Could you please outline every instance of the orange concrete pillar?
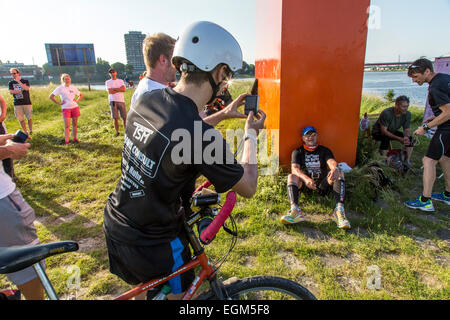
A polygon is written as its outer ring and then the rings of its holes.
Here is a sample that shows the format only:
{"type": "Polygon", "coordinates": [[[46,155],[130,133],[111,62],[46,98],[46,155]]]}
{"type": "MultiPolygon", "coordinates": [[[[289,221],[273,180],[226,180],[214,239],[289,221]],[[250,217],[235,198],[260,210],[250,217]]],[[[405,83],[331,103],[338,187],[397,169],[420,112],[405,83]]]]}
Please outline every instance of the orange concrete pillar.
{"type": "Polygon", "coordinates": [[[259,81],[260,107],[268,114],[267,129],[279,129],[279,156],[280,164],[285,170],[290,166],[291,152],[301,144],[301,129],[308,125],[315,126],[319,133],[319,143],[329,147],[333,152],[337,161],[355,165],[357,140],[367,34],[368,8],[371,0],[258,0],[256,12],[257,33],[256,38],[256,67],[255,76],[259,81]]]}

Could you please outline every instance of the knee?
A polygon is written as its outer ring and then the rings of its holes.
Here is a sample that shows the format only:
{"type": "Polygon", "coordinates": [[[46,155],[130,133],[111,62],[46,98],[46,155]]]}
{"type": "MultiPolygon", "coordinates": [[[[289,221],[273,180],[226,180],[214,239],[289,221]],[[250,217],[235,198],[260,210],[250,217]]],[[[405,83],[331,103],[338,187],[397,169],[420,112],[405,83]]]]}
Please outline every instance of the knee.
{"type": "Polygon", "coordinates": [[[300,180],[298,176],[294,174],[290,174],[289,173],[287,181],[289,183],[287,184],[294,183],[298,185],[300,180]]]}
{"type": "Polygon", "coordinates": [[[438,161],[425,156],[424,158],[423,156],[422,162],[425,168],[426,167],[435,167],[438,162],[438,161]]]}

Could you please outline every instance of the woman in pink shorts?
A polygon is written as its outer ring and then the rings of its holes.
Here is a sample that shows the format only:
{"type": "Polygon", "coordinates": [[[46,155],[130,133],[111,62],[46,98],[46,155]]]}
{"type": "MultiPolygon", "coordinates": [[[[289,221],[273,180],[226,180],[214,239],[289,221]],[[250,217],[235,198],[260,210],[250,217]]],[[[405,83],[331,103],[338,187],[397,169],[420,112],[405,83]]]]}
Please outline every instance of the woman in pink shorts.
{"type": "Polygon", "coordinates": [[[54,90],[49,97],[53,102],[57,104],[62,106],[62,112],[64,120],[65,126],[65,143],[69,145],[70,129],[70,119],[72,119],[72,126],[73,142],[78,144],[77,133],[77,121],[80,114],[78,103],[82,98],[83,96],[78,89],[71,84],[71,77],[67,74],[61,74],[61,85],[54,90]],[[60,96],[61,102],[58,102],[55,98],[56,94],[60,96]],[[79,98],[74,98],[77,96],[79,98]]]}

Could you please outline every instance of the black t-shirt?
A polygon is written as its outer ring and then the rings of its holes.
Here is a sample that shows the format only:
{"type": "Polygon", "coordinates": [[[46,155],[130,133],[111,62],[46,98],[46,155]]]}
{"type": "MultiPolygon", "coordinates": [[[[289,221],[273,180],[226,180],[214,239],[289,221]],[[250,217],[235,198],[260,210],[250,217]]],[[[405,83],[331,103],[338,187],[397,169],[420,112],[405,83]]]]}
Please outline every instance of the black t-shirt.
{"type": "MultiPolygon", "coordinates": [[[[14,102],[13,100],[14,105],[31,105],[30,95],[29,91],[25,90],[23,90],[16,80],[14,80],[9,82],[9,90],[22,90],[22,92],[17,94],[13,94],[14,102]]],[[[20,82],[28,86],[30,86],[29,81],[21,78],[20,82]]]]}
{"type": "Polygon", "coordinates": [[[222,193],[233,187],[243,176],[243,167],[238,164],[219,131],[202,121],[195,104],[191,99],[177,93],[170,88],[145,93],[135,101],[134,108],[128,113],[122,160],[122,174],[115,191],[110,195],[105,210],[104,221],[105,233],[114,240],[133,245],[154,245],[172,240],[179,234],[184,224],[179,214],[180,204],[180,195],[184,187],[200,174],[204,175],[215,187],[217,192],[222,193]]]}
{"type": "Polygon", "coordinates": [[[327,161],[330,159],[334,159],[334,156],[330,149],[320,145],[312,152],[307,150],[302,146],[296,149],[292,152],[291,161],[292,164],[298,164],[303,172],[311,177],[317,178],[326,176],[329,169],[328,168],[327,161]]]}
{"type": "MultiPolygon", "coordinates": [[[[436,117],[440,115],[443,111],[439,107],[446,104],[450,104],[450,75],[441,73],[437,73],[431,81],[429,85],[428,94],[428,99],[433,112],[436,117]]],[[[438,129],[445,130],[450,130],[450,120],[448,120],[437,127],[438,129]]]]}

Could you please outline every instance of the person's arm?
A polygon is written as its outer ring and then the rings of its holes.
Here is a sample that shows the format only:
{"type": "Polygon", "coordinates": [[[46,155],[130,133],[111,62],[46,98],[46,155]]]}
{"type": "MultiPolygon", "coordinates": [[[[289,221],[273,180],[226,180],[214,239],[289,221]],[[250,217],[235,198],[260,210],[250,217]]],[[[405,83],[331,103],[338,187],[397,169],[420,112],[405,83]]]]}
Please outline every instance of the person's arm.
{"type": "MultiPolygon", "coordinates": [[[[430,128],[441,125],[443,123],[450,120],[450,103],[438,107],[443,112],[438,116],[436,117],[427,124],[429,128],[430,128]]],[[[426,131],[421,125],[414,133],[414,135],[423,135],[427,132],[426,131]]]]}
{"type": "Polygon", "coordinates": [[[26,154],[30,145],[29,143],[17,143],[10,140],[16,135],[12,134],[6,134],[4,135],[0,135],[0,160],[10,158],[16,160],[23,158],[26,154]]]}
{"type": "Polygon", "coordinates": [[[331,178],[333,181],[339,178],[340,174],[340,170],[337,161],[333,158],[331,158],[327,160],[327,164],[330,171],[329,175],[331,175],[331,178]]]}
{"type": "Polygon", "coordinates": [[[52,93],[49,97],[50,101],[51,100],[56,104],[62,106],[64,103],[64,101],[62,101],[60,102],[55,99],[55,95],[52,93]]]}
{"type": "Polygon", "coordinates": [[[10,94],[18,94],[22,92],[22,90],[18,89],[14,89],[14,87],[13,82],[16,80],[12,81],[9,84],[9,90],[10,94]]]}
{"type": "Polygon", "coordinates": [[[83,96],[81,92],[79,92],[78,97],[78,99],[74,99],[75,102],[77,103],[82,100],[83,96]]]}
{"type": "Polygon", "coordinates": [[[381,134],[388,137],[393,140],[396,140],[402,143],[403,143],[404,140],[403,137],[400,137],[393,134],[387,130],[387,127],[383,126],[380,122],[380,126],[381,134]]]}
{"type": "Polygon", "coordinates": [[[315,184],[314,180],[302,171],[300,165],[296,163],[292,163],[291,166],[291,173],[297,176],[304,182],[306,186],[310,189],[316,190],[317,186],[315,184]]]}
{"type": "Polygon", "coordinates": [[[253,112],[250,112],[247,119],[245,127],[245,134],[251,136],[244,141],[244,149],[241,164],[244,170],[244,173],[240,180],[231,189],[243,197],[250,198],[256,193],[257,187],[257,181],[258,175],[257,168],[256,145],[258,133],[264,126],[266,115],[262,110],[259,110],[257,119],[255,121],[253,112]]]}
{"type": "Polygon", "coordinates": [[[214,127],[223,120],[227,119],[236,118],[247,118],[247,116],[238,112],[237,108],[245,102],[245,98],[250,94],[246,93],[243,93],[245,94],[241,94],[238,98],[233,101],[226,107],[222,110],[204,118],[203,119],[205,122],[214,127]]]}
{"type": "Polygon", "coordinates": [[[108,92],[111,94],[120,93],[120,92],[124,92],[126,91],[126,87],[124,85],[118,88],[108,88],[108,92]]]}
{"type": "Polygon", "coordinates": [[[0,125],[6,118],[7,107],[6,102],[2,96],[0,94],[0,108],[1,112],[0,119],[0,125]]]}
{"type": "Polygon", "coordinates": [[[22,81],[16,81],[22,89],[24,91],[29,91],[30,87],[30,86],[25,83],[27,82],[23,83],[22,81]]]}

